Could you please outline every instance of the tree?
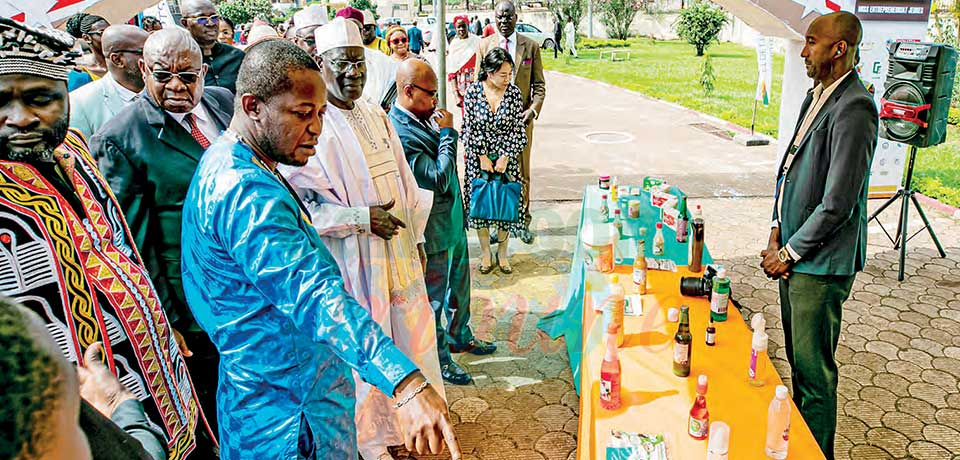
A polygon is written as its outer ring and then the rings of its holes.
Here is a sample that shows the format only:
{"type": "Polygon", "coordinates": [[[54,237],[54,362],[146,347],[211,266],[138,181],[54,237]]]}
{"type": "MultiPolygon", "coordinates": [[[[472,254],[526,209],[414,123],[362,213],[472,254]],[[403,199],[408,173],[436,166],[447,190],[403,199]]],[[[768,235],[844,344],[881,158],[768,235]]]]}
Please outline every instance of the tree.
{"type": "Polygon", "coordinates": [[[680,37],[696,47],[698,56],[703,56],[706,48],[712,43],[716,41],[721,29],[728,21],[726,14],[706,1],[700,1],[681,11],[678,19],[677,32],[680,37]]]}
{"type": "Polygon", "coordinates": [[[610,38],[622,40],[629,38],[630,34],[630,27],[637,13],[643,9],[643,0],[598,0],[596,4],[600,14],[600,21],[604,26],[610,38]]]}
{"type": "Polygon", "coordinates": [[[572,20],[575,31],[579,30],[579,25],[585,13],[586,5],[587,0],[552,0],[549,5],[550,11],[559,19],[560,23],[564,25],[568,19],[572,20]]]}
{"type": "Polygon", "coordinates": [[[375,18],[378,18],[377,9],[377,5],[375,1],[371,0],[350,0],[349,5],[354,8],[360,10],[364,10],[369,11],[373,13],[375,18]]]}
{"type": "Polygon", "coordinates": [[[272,20],[273,12],[273,8],[270,0],[228,0],[219,4],[217,8],[220,15],[228,19],[238,26],[241,24],[248,23],[257,18],[269,22],[272,20]]]}

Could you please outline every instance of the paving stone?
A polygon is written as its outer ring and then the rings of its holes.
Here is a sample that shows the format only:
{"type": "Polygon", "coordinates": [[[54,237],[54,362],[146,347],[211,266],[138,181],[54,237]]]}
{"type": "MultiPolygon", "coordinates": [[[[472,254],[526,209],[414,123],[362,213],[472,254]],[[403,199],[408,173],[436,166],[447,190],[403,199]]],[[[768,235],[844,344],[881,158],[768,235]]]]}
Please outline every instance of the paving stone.
{"type": "Polygon", "coordinates": [[[917,349],[907,349],[899,351],[899,359],[910,362],[924,368],[932,368],[932,361],[933,357],[928,353],[917,349]]]}
{"type": "Polygon", "coordinates": [[[569,388],[569,384],[563,380],[555,379],[549,379],[533,386],[533,392],[543,398],[546,403],[551,404],[560,403],[563,396],[569,388]]]}
{"type": "Polygon", "coordinates": [[[960,322],[956,321],[952,319],[940,317],[936,317],[930,320],[931,326],[936,329],[955,336],[960,334],[960,322]]]}
{"type": "MultiPolygon", "coordinates": [[[[881,299],[881,305],[885,306],[890,307],[899,311],[907,311],[908,309],[909,302],[906,300],[895,296],[895,292],[891,292],[891,295],[885,297],[881,299]]],[[[893,320],[897,318],[889,318],[893,320]]],[[[849,304],[849,301],[846,303],[849,304]]]]}
{"type": "Polygon", "coordinates": [[[483,460],[505,460],[510,457],[504,457],[507,452],[515,452],[517,448],[515,442],[506,436],[501,435],[491,436],[486,438],[476,451],[479,457],[483,460]]]}
{"type": "Polygon", "coordinates": [[[951,452],[960,452],[960,433],[957,429],[942,425],[938,424],[934,425],[929,425],[925,426],[923,431],[924,435],[927,440],[938,444],[951,452]]]}
{"type": "Polygon", "coordinates": [[[576,450],[576,440],[569,434],[561,431],[548,433],[536,442],[536,451],[541,453],[548,458],[564,458],[572,451],[576,450]]]}
{"type": "Polygon", "coordinates": [[[943,357],[937,357],[932,360],[933,367],[942,371],[950,373],[955,376],[960,377],[960,359],[951,358],[943,357]]]}
{"type": "Polygon", "coordinates": [[[477,416],[476,421],[488,428],[489,434],[500,434],[505,432],[506,428],[512,424],[517,420],[518,416],[514,411],[504,408],[490,408],[477,416]]]}
{"type": "Polygon", "coordinates": [[[930,322],[930,318],[927,316],[917,312],[913,311],[907,311],[899,314],[901,320],[911,323],[921,328],[929,326],[930,322]]]}
{"type": "Polygon", "coordinates": [[[958,390],[957,384],[958,380],[956,377],[948,373],[938,370],[927,369],[920,374],[924,382],[931,383],[941,388],[947,392],[954,392],[958,390]]]}
{"type": "Polygon", "coordinates": [[[548,431],[561,431],[565,423],[570,419],[575,416],[569,407],[559,404],[552,404],[538,409],[535,413],[535,418],[543,423],[546,427],[548,431]]]}
{"type": "Polygon", "coordinates": [[[935,423],[935,415],[937,407],[933,406],[928,402],[912,397],[907,397],[905,398],[900,398],[897,402],[897,409],[902,413],[912,415],[924,423],[935,423]]]}
{"type": "Polygon", "coordinates": [[[858,395],[860,391],[864,386],[856,380],[842,375],[838,379],[838,395],[858,395]]]}
{"type": "Polygon", "coordinates": [[[855,446],[852,442],[843,436],[838,433],[835,437],[834,447],[835,459],[838,460],[852,460],[850,456],[850,450],[855,446]]]}
{"type": "Polygon", "coordinates": [[[578,396],[575,391],[571,390],[566,392],[562,398],[561,402],[566,406],[571,408],[574,412],[578,412],[579,406],[580,401],[578,396]]]}
{"type": "MultiPolygon", "coordinates": [[[[924,338],[913,338],[910,343],[911,347],[917,350],[922,351],[930,355],[932,363],[932,356],[939,356],[943,354],[944,346],[940,343],[924,338]]],[[[929,330],[928,328],[923,330],[929,330]]]]}
{"type": "Polygon", "coordinates": [[[887,460],[890,458],[888,453],[886,453],[882,448],[870,445],[862,444],[860,445],[855,445],[850,451],[850,458],[860,460],[887,460]]]}
{"type": "MultiPolygon", "coordinates": [[[[516,421],[506,429],[504,434],[516,443],[518,449],[535,450],[535,445],[540,438],[547,434],[548,430],[544,424],[536,420],[527,418],[516,421]]],[[[551,458],[560,458],[558,457],[548,457],[551,458]]]]}
{"type": "Polygon", "coordinates": [[[878,339],[891,344],[899,348],[906,348],[910,346],[910,338],[903,334],[895,331],[884,330],[878,333],[878,339]]]}
{"type": "Polygon", "coordinates": [[[867,401],[857,400],[848,401],[844,406],[844,412],[849,416],[859,420],[870,427],[880,427],[883,413],[882,409],[875,404],[867,401]]]}
{"type": "Polygon", "coordinates": [[[908,389],[910,382],[901,376],[885,372],[874,375],[873,384],[879,387],[887,389],[900,397],[909,396],[909,392],[908,389]]]}
{"type": "Polygon", "coordinates": [[[874,374],[872,370],[858,364],[847,364],[839,368],[839,375],[850,379],[855,382],[862,385],[862,382],[871,382],[874,374]]]}
{"type": "Polygon", "coordinates": [[[911,384],[908,390],[912,397],[920,399],[929,403],[935,407],[943,407],[946,403],[946,397],[947,393],[941,388],[935,385],[923,382],[911,384]]]}
{"type": "Polygon", "coordinates": [[[936,417],[937,422],[943,425],[951,427],[960,427],[960,410],[948,407],[937,410],[936,417]]]}
{"type": "Polygon", "coordinates": [[[924,422],[913,416],[902,412],[890,412],[883,414],[881,419],[883,426],[897,431],[911,440],[920,440],[924,439],[923,430],[924,422]]]}
{"type": "Polygon", "coordinates": [[[908,451],[910,455],[918,460],[942,460],[947,458],[952,454],[939,445],[926,441],[914,441],[908,447],[908,451]]]}
{"type": "Polygon", "coordinates": [[[944,355],[949,358],[960,359],[960,347],[949,346],[944,348],[944,355]]]}
{"type": "Polygon", "coordinates": [[[878,406],[886,412],[896,411],[896,402],[898,398],[894,393],[886,389],[874,386],[866,386],[860,390],[858,395],[861,400],[872,402],[878,406]]]}
{"type": "Polygon", "coordinates": [[[463,422],[476,422],[478,416],[489,408],[488,403],[482,399],[475,397],[466,397],[450,405],[450,410],[458,414],[463,422]]]}
{"type": "Polygon", "coordinates": [[[468,422],[461,422],[455,426],[455,431],[457,439],[463,453],[475,453],[479,448],[487,439],[487,430],[485,426],[476,423],[468,422]]]}
{"type": "MultiPolygon", "coordinates": [[[[859,317],[858,322],[872,327],[878,331],[888,329],[891,321],[882,317],[869,314],[864,314],[859,317]]],[[[864,335],[865,338],[871,339],[875,339],[875,335],[873,336],[868,336],[864,335]]]]}
{"type": "Polygon", "coordinates": [[[919,303],[912,303],[909,307],[909,311],[915,312],[930,318],[935,318],[939,317],[939,313],[940,309],[939,304],[919,303]]]}
{"type": "MultiPolygon", "coordinates": [[[[916,337],[920,334],[921,328],[915,324],[905,321],[897,321],[893,322],[889,325],[889,329],[903,334],[909,337],[916,337]]],[[[910,312],[905,312],[904,314],[910,312]]]]}
{"type": "Polygon", "coordinates": [[[866,435],[866,440],[868,444],[881,448],[887,453],[896,457],[904,457],[907,453],[906,449],[909,441],[903,434],[888,428],[880,427],[882,428],[874,428],[869,430],[866,435]]]}
{"type": "Polygon", "coordinates": [[[858,291],[852,294],[852,298],[863,302],[867,304],[874,305],[879,304],[882,297],[879,295],[871,292],[863,291],[858,291]]]}
{"type": "Polygon", "coordinates": [[[899,347],[891,343],[880,340],[876,341],[873,341],[866,344],[866,350],[883,358],[885,366],[886,361],[898,359],[899,347]]]}
{"type": "Polygon", "coordinates": [[[863,422],[857,418],[845,414],[844,411],[839,411],[837,421],[837,434],[843,436],[854,444],[862,444],[866,442],[865,435],[870,428],[863,422]]]}
{"type": "Polygon", "coordinates": [[[572,418],[566,422],[564,426],[563,431],[572,435],[576,438],[578,434],[579,428],[579,422],[578,418],[572,418]]]}

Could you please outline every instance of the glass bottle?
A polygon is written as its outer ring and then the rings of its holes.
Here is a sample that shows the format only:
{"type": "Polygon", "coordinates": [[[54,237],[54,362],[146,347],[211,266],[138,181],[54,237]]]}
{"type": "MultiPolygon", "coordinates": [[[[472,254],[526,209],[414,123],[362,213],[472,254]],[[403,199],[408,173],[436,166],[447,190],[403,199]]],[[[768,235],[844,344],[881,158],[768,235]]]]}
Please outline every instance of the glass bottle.
{"type": "Polygon", "coordinates": [[[717,272],[716,278],[713,280],[712,293],[710,300],[711,306],[711,311],[710,315],[711,321],[722,322],[727,321],[728,311],[728,306],[730,291],[730,280],[726,277],[726,268],[720,268],[717,272]]]}
{"type": "Polygon", "coordinates": [[[689,239],[690,243],[689,260],[688,268],[691,272],[700,273],[703,269],[702,262],[704,249],[705,225],[702,215],[701,205],[697,205],[691,222],[692,234],[692,238],[689,239]]]}
{"type": "Polygon", "coordinates": [[[637,293],[642,295],[647,293],[647,263],[645,257],[645,242],[642,237],[638,239],[637,246],[637,254],[634,259],[633,270],[633,281],[637,288],[637,293]]]}
{"type": "Polygon", "coordinates": [[[705,397],[707,390],[707,376],[701,374],[698,378],[697,389],[696,387],[697,397],[689,413],[688,434],[693,438],[699,440],[703,440],[707,438],[709,431],[709,411],[708,411],[705,397]]]}
{"type": "Polygon", "coordinates": [[[689,307],[683,304],[681,307],[680,319],[677,331],[674,338],[673,369],[674,374],[681,377],[686,377],[690,375],[691,361],[692,336],[689,325],[689,307]]]}
{"type": "Polygon", "coordinates": [[[663,256],[665,252],[665,242],[662,229],[663,225],[661,221],[656,224],[656,232],[653,241],[653,255],[658,256],[663,256]]]}
{"type": "Polygon", "coordinates": [[[607,201],[607,195],[603,194],[601,198],[601,202],[599,212],[601,221],[605,223],[610,221],[610,212],[609,207],[607,201]]]}
{"type": "Polygon", "coordinates": [[[606,352],[601,366],[600,387],[600,403],[603,408],[609,410],[615,410],[621,408],[621,396],[620,392],[621,382],[621,369],[619,357],[619,352],[616,343],[616,337],[618,333],[618,327],[615,322],[610,322],[605,335],[606,347],[606,352]]]}

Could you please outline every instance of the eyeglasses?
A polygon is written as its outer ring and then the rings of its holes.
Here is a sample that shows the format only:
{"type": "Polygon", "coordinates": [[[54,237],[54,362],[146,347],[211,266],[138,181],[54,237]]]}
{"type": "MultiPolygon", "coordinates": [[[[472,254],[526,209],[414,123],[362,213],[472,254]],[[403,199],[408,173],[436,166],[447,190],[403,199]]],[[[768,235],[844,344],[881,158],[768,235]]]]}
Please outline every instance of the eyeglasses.
{"type": "Polygon", "coordinates": [[[183,19],[191,19],[196,21],[198,25],[202,26],[213,25],[218,25],[220,21],[219,15],[209,15],[211,16],[192,17],[188,17],[183,19]]]}
{"type": "Polygon", "coordinates": [[[333,70],[339,73],[342,72],[348,72],[353,69],[360,71],[365,69],[365,61],[362,60],[358,61],[351,61],[345,60],[335,59],[329,61],[333,70]]]}
{"type": "Polygon", "coordinates": [[[401,38],[395,38],[390,40],[390,43],[395,45],[404,44],[408,43],[408,38],[404,37],[399,37],[401,38]]]}
{"type": "Polygon", "coordinates": [[[124,53],[129,53],[134,54],[140,56],[142,56],[143,52],[142,48],[140,49],[123,49],[115,50],[110,54],[117,53],[117,54],[124,53]]]}
{"type": "Polygon", "coordinates": [[[153,77],[158,83],[165,84],[171,81],[176,76],[181,82],[188,85],[196,83],[200,79],[200,74],[196,72],[185,72],[173,73],[168,71],[156,70],[151,72],[153,77]]]}
{"type": "Polygon", "coordinates": [[[411,86],[425,93],[432,98],[436,98],[437,96],[438,90],[429,90],[421,87],[415,84],[411,84],[411,86]]]}

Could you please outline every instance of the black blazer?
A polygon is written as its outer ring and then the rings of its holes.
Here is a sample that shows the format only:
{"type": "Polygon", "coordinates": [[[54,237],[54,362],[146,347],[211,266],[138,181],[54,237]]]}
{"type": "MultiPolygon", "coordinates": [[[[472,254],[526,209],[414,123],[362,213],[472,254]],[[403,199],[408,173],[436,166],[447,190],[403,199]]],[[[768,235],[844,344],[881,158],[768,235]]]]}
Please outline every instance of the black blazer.
{"type": "MultiPolygon", "coordinates": [[[[773,217],[780,222],[781,244],[787,244],[802,257],[793,268],[793,272],[817,275],[851,275],[862,269],[865,263],[867,236],[867,197],[870,169],[877,141],[878,113],[873,98],[860,81],[858,73],[854,69],[837,87],[815,117],[804,137],[799,141],[797,154],[785,177],[782,172],[786,154],[779,169],[778,182],[783,180],[782,216],[774,206],[773,217]]],[[[812,101],[812,94],[808,94],[800,113],[797,130],[812,101]]]]}
{"type": "MultiPolygon", "coordinates": [[[[110,185],[125,215],[135,242],[150,274],[160,300],[172,324],[181,328],[192,326],[193,318],[187,306],[181,282],[180,247],[182,209],[187,190],[204,150],[184,127],[157,105],[151,96],[144,92],[99,130],[90,141],[91,151],[98,161],[102,173],[110,185]]],[[[220,132],[227,128],[233,113],[233,96],[228,89],[207,86],[201,98],[201,103],[220,132]]]]}

